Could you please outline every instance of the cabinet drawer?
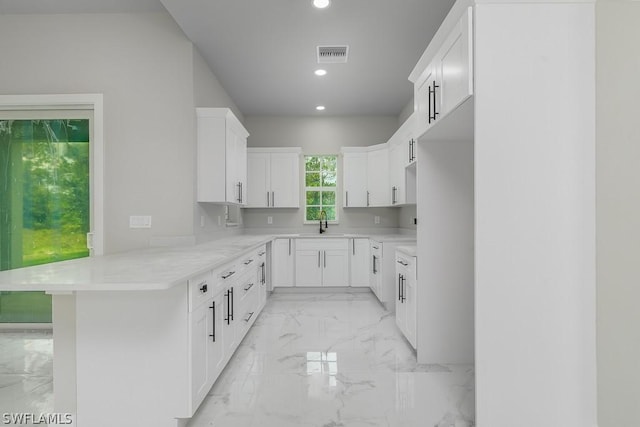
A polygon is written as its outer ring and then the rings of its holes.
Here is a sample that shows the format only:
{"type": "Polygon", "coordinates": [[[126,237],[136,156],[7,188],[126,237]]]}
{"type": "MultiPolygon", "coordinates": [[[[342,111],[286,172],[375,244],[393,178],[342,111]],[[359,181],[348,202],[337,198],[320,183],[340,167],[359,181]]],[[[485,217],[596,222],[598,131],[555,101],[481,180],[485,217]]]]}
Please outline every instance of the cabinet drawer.
{"type": "Polygon", "coordinates": [[[216,288],[212,272],[210,271],[194,277],[188,280],[189,292],[189,311],[191,312],[204,302],[215,295],[216,288]]]}
{"type": "Polygon", "coordinates": [[[222,268],[218,269],[214,274],[214,278],[223,286],[229,286],[229,284],[234,282],[240,274],[240,268],[237,263],[233,263],[227,265],[222,268]]]}
{"type": "Polygon", "coordinates": [[[348,250],[348,239],[336,238],[314,238],[310,239],[297,239],[296,244],[296,250],[334,250],[332,249],[341,250],[348,250]]]}
{"type": "Polygon", "coordinates": [[[238,279],[236,289],[237,297],[239,297],[239,301],[243,301],[246,298],[258,288],[260,284],[257,279],[257,276],[254,271],[247,271],[238,279]]]}

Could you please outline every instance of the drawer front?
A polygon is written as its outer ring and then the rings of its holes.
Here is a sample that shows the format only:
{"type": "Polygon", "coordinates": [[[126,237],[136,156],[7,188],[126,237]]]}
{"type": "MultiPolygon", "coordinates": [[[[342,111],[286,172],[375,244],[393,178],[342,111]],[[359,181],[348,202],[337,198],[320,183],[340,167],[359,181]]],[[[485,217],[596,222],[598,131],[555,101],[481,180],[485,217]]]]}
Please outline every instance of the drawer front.
{"type": "Polygon", "coordinates": [[[257,279],[257,276],[254,271],[247,271],[238,279],[236,288],[237,296],[239,297],[239,301],[242,301],[247,298],[250,294],[255,292],[258,288],[260,284],[257,279]]]}
{"type": "Polygon", "coordinates": [[[237,263],[227,264],[225,267],[216,270],[216,273],[214,273],[214,278],[223,286],[229,286],[234,283],[237,278],[240,274],[240,268],[237,263]]]}
{"type": "Polygon", "coordinates": [[[196,309],[200,305],[215,295],[216,287],[213,277],[213,273],[210,271],[197,276],[195,276],[188,281],[189,293],[189,310],[190,312],[196,309]]]}

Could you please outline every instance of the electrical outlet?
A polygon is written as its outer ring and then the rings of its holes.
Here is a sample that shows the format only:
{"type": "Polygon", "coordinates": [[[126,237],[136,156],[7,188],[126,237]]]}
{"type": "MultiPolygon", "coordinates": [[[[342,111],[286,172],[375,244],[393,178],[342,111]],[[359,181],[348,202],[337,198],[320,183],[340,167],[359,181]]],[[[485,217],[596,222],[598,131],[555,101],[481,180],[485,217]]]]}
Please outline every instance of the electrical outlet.
{"type": "Polygon", "coordinates": [[[273,224],[273,218],[272,216],[268,216],[267,219],[267,224],[273,224]]]}
{"type": "Polygon", "coordinates": [[[376,216],[378,215],[374,216],[374,224],[380,224],[380,216],[376,216]]]}
{"type": "Polygon", "coordinates": [[[130,228],[151,228],[151,224],[152,218],[151,216],[130,216],[130,219],[129,224],[130,228]]]}

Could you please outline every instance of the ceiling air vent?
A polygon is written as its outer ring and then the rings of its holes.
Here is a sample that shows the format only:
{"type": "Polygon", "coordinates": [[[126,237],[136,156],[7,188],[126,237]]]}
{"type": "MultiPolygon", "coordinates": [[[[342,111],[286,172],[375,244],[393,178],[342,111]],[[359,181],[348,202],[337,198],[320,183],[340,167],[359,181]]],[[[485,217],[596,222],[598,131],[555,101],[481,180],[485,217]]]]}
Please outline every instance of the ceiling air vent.
{"type": "Polygon", "coordinates": [[[349,47],[345,45],[343,46],[317,46],[317,62],[322,64],[323,63],[346,63],[348,55],[349,47]]]}

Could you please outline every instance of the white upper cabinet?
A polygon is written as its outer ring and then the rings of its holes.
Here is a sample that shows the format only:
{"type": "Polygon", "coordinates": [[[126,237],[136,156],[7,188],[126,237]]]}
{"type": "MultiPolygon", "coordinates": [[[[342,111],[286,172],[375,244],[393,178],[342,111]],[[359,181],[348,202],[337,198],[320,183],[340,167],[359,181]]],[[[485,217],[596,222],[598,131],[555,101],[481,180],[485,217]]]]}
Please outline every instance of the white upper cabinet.
{"type": "Polygon", "coordinates": [[[419,135],[423,133],[439,119],[451,112],[465,100],[473,94],[473,54],[472,11],[469,7],[434,55],[430,63],[423,68],[419,76],[410,77],[410,79],[415,78],[414,93],[416,117],[416,134],[419,135]]]}
{"type": "Polygon", "coordinates": [[[415,114],[409,117],[389,140],[389,183],[391,194],[391,206],[411,204],[416,204],[416,177],[415,168],[417,157],[417,152],[416,141],[414,138],[414,123],[415,114]]]}
{"type": "Polygon", "coordinates": [[[454,109],[470,96],[473,92],[472,55],[472,9],[468,8],[466,12],[462,17],[455,28],[448,36],[441,48],[439,58],[436,63],[438,68],[437,72],[440,77],[441,90],[440,102],[441,114],[445,115],[454,109]]]}
{"type": "Polygon", "coordinates": [[[343,147],[343,207],[367,207],[367,151],[363,148],[351,148],[343,147]]]}
{"type": "Polygon", "coordinates": [[[248,171],[247,208],[300,208],[300,162],[301,148],[248,148],[248,171]]]}
{"type": "Polygon", "coordinates": [[[389,206],[391,203],[391,194],[389,190],[389,152],[387,143],[370,147],[367,158],[367,180],[368,202],[367,206],[389,206]]]}
{"type": "Polygon", "coordinates": [[[206,202],[244,205],[246,201],[247,173],[247,138],[249,134],[232,112],[226,108],[197,108],[197,198],[198,202],[206,202]]]}
{"type": "Polygon", "coordinates": [[[343,161],[343,189],[344,193],[343,206],[348,207],[389,206],[391,202],[391,194],[389,186],[389,154],[388,143],[365,147],[342,147],[343,161]]]}

